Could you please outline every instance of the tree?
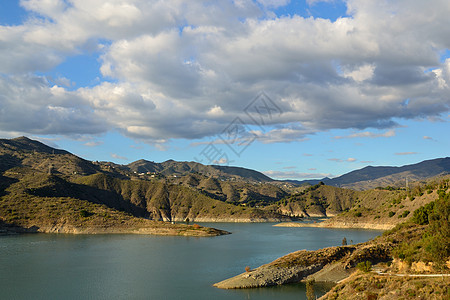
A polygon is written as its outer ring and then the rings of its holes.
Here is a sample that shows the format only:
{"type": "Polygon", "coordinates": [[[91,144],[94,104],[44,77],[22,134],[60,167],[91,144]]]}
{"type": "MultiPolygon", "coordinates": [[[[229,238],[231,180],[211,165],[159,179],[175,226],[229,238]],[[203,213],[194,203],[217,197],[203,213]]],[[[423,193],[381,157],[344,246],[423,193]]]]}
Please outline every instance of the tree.
{"type": "Polygon", "coordinates": [[[345,236],[342,241],[342,246],[346,246],[347,244],[347,240],[345,236]]]}

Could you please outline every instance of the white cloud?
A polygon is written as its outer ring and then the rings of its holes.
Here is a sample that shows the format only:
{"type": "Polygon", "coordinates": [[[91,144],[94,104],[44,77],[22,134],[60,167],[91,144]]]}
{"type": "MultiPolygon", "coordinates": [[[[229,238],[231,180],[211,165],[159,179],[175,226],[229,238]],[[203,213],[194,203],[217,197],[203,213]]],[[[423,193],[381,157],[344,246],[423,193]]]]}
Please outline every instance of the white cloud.
{"type": "Polygon", "coordinates": [[[112,153],[111,156],[112,158],[120,160],[128,160],[128,158],[123,156],[117,155],[119,154],[112,153]]]}
{"type": "Polygon", "coordinates": [[[333,175],[328,173],[304,173],[292,171],[280,171],[271,170],[267,171],[262,172],[268,176],[272,178],[279,179],[321,179],[327,177],[333,177],[333,175]]]}
{"type": "Polygon", "coordinates": [[[96,147],[101,145],[104,143],[101,141],[90,141],[85,143],[82,145],[89,147],[96,147]]]}
{"type": "Polygon", "coordinates": [[[389,130],[383,133],[376,133],[370,132],[368,131],[355,133],[347,136],[336,136],[333,138],[337,139],[354,138],[369,138],[388,137],[392,137],[396,135],[395,130],[389,130]]]}
{"type": "Polygon", "coordinates": [[[354,158],[348,158],[344,160],[343,159],[335,158],[331,158],[327,160],[331,161],[336,162],[337,162],[341,163],[339,162],[351,162],[349,163],[355,162],[358,160],[354,158]]]}
{"type": "Polygon", "coordinates": [[[70,92],[61,87],[55,86],[49,87],[48,83],[44,77],[33,76],[29,75],[11,76],[8,77],[0,76],[0,129],[4,131],[17,131],[35,134],[58,134],[67,135],[94,134],[106,131],[108,128],[108,124],[96,115],[87,101],[74,92],[70,92]]]}
{"type": "Polygon", "coordinates": [[[414,155],[419,153],[416,152],[399,152],[397,153],[394,154],[396,155],[402,156],[407,155],[414,155]]]}
{"type": "Polygon", "coordinates": [[[257,136],[259,142],[266,144],[282,142],[305,141],[309,139],[306,135],[314,133],[313,131],[303,128],[299,126],[294,126],[290,125],[292,126],[287,126],[283,128],[275,129],[271,130],[267,132],[257,131],[253,131],[257,136]]]}
{"type": "MultiPolygon", "coordinates": [[[[242,109],[263,89],[280,106],[282,113],[270,120],[268,132],[260,132],[260,142],[267,143],[300,141],[319,131],[351,128],[361,131],[349,136],[335,138],[386,137],[395,136],[394,127],[404,119],[437,118],[450,110],[450,59],[440,63],[440,52],[450,48],[450,8],[447,0],[437,0],[430,5],[422,1],[347,1],[349,16],[332,21],[318,18],[286,17],[265,17],[272,8],[289,4],[287,0],[260,0],[260,5],[252,1],[218,1],[205,4],[201,1],[87,0],[60,1],[56,0],[30,0],[20,2],[30,13],[29,17],[19,26],[0,26],[0,96],[0,131],[42,134],[87,134],[117,130],[128,136],[148,141],[176,138],[194,139],[219,134],[236,116],[251,124],[242,109]],[[69,57],[81,53],[101,55],[101,72],[111,82],[100,81],[97,86],[68,91],[72,78],[62,78],[55,87],[42,77],[29,74],[49,71],[69,57]],[[365,128],[385,129],[385,133],[373,133],[365,128]]],[[[310,6],[319,1],[309,0],[310,6]]]]}

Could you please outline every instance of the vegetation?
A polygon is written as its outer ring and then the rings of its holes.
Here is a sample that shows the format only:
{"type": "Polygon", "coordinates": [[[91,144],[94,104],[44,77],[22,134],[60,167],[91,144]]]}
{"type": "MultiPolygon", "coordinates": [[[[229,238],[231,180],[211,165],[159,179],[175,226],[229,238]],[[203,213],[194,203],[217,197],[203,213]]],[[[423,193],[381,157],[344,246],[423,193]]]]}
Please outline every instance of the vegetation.
{"type": "Polygon", "coordinates": [[[314,287],[315,282],[314,279],[313,279],[306,281],[306,295],[308,300],[312,300],[316,299],[316,297],[314,287]]]}
{"type": "Polygon", "coordinates": [[[449,202],[450,193],[441,192],[437,200],[419,208],[414,213],[410,223],[407,223],[402,226],[413,226],[407,224],[427,225],[422,235],[418,238],[405,241],[398,246],[394,253],[399,258],[409,263],[420,261],[430,262],[434,262],[437,268],[444,268],[445,263],[450,256],[450,230],[449,226],[450,216],[450,200],[449,202]]]}
{"type": "Polygon", "coordinates": [[[372,263],[369,261],[363,261],[365,262],[361,262],[357,264],[357,268],[362,271],[365,272],[370,272],[372,267],[372,263]]]}
{"type": "Polygon", "coordinates": [[[423,278],[407,277],[385,276],[376,275],[369,273],[361,273],[353,275],[345,284],[340,284],[334,287],[324,298],[328,300],[349,299],[358,299],[362,300],[373,299],[436,299],[449,299],[450,295],[450,290],[448,287],[449,282],[440,278],[423,278]]]}

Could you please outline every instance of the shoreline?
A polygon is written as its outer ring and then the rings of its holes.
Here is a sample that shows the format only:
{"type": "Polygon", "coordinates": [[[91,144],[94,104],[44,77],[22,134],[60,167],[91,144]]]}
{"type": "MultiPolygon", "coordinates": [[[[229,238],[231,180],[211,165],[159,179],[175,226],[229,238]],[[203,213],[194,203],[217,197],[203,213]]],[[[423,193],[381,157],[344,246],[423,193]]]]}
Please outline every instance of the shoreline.
{"type": "Polygon", "coordinates": [[[281,257],[269,263],[227,279],[213,284],[214,287],[225,289],[238,289],[253,288],[273,286],[299,282],[311,279],[320,282],[324,282],[337,283],[347,278],[355,271],[356,267],[359,262],[368,260],[373,261],[384,261],[390,259],[391,244],[383,245],[369,242],[352,245],[329,247],[311,251],[303,250],[296,251],[281,257]]]}
{"type": "Polygon", "coordinates": [[[340,221],[327,222],[314,223],[310,223],[290,222],[281,222],[272,226],[279,227],[302,227],[325,228],[348,229],[355,229],[376,230],[380,230],[384,231],[389,230],[395,227],[397,225],[389,224],[363,223],[344,222],[340,221]]]}
{"type": "Polygon", "coordinates": [[[4,236],[26,234],[69,234],[80,235],[115,234],[134,234],[147,235],[170,236],[181,236],[204,237],[211,237],[230,234],[232,234],[224,230],[208,227],[198,226],[200,227],[185,225],[177,228],[177,225],[171,228],[169,223],[166,228],[162,227],[140,226],[121,227],[107,226],[78,226],[68,225],[34,226],[27,228],[15,226],[6,226],[0,227],[0,236],[4,236]]]}

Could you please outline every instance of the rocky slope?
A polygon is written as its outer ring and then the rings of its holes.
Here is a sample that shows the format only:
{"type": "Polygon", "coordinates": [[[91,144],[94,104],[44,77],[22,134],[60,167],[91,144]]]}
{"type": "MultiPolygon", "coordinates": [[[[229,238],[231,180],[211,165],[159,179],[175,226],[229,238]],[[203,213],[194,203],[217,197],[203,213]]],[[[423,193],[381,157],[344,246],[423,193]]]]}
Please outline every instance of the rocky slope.
{"type": "MultiPolygon", "coordinates": [[[[347,277],[360,261],[361,262],[369,260],[374,262],[387,261],[390,259],[390,252],[393,247],[393,243],[380,243],[369,242],[350,246],[333,247],[312,251],[301,250],[282,257],[270,263],[215,284],[213,286],[224,289],[251,288],[277,285],[298,282],[311,276],[317,279],[321,276],[320,270],[323,273],[333,269],[334,280],[338,281],[347,277]]],[[[328,275],[325,281],[330,281],[328,275]]]]}

